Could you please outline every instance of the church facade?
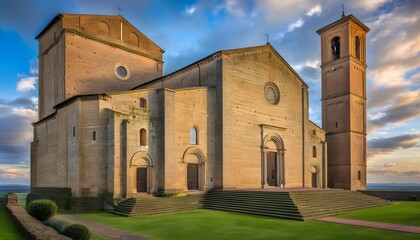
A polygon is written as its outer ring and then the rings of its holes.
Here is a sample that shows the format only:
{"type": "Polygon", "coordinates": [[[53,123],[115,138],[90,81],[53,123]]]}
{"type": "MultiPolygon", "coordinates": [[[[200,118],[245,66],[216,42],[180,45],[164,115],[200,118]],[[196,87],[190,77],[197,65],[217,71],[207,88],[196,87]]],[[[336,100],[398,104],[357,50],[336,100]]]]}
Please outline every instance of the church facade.
{"type": "Polygon", "coordinates": [[[365,104],[365,67],[364,35],[359,33],[359,61],[354,60],[346,46],[350,41],[339,41],[342,57],[330,59],[331,49],[331,35],[338,31],[340,39],[354,37],[343,33],[342,25],[359,27],[364,25],[351,15],[336,22],[334,26],[328,26],[319,30],[322,37],[323,103],[328,109],[322,116],[328,123],[322,129],[309,120],[308,86],[270,44],[246,48],[219,51],[166,76],[162,76],[163,63],[162,58],[163,50],[139,31],[121,16],[58,14],[37,37],[39,41],[39,120],[34,125],[34,140],[31,145],[31,187],[71,188],[73,197],[94,197],[108,192],[116,198],[128,198],[142,194],[175,193],[218,189],[317,188],[336,187],[350,189],[363,189],[366,183],[365,126],[359,122],[365,107],[360,108],[358,104],[365,104]],[[331,123],[340,121],[340,130],[336,130],[331,123]],[[357,86],[353,86],[353,74],[357,74],[357,86]],[[349,74],[349,78],[338,77],[336,73],[349,74]],[[352,70],[355,66],[362,69],[361,74],[352,70]],[[337,115],[330,111],[340,113],[339,120],[331,119],[337,115]],[[332,109],[340,103],[348,107],[332,109]],[[330,84],[333,78],[343,82],[330,84]],[[350,82],[350,92],[343,88],[350,82]]]}

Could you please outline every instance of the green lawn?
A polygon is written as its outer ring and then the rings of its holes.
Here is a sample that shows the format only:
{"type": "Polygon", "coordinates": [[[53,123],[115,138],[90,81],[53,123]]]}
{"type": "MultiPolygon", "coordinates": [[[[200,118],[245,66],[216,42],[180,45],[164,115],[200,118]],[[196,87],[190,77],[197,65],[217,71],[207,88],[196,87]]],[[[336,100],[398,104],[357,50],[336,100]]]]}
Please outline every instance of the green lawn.
{"type": "Polygon", "coordinates": [[[296,240],[301,239],[321,240],[334,239],[338,239],[342,240],[347,239],[402,239],[406,240],[411,239],[418,239],[418,235],[406,233],[345,225],[314,221],[303,222],[258,216],[252,215],[202,209],[202,210],[135,217],[123,217],[103,212],[89,213],[75,213],[77,216],[106,224],[110,226],[128,231],[154,239],[201,239],[199,240],[212,239],[292,239],[296,240]]]}
{"type": "Polygon", "coordinates": [[[92,233],[91,232],[91,236],[89,240],[111,240],[108,238],[106,238],[102,236],[92,233]]]}
{"type": "Polygon", "coordinates": [[[4,205],[4,200],[2,197],[0,200],[0,239],[9,240],[14,240],[25,239],[21,234],[18,228],[14,223],[11,218],[4,205]]]}
{"type": "Polygon", "coordinates": [[[409,225],[420,226],[420,202],[399,202],[389,205],[371,208],[359,210],[344,214],[339,215],[339,217],[347,218],[364,220],[385,222],[392,223],[409,225]]]}

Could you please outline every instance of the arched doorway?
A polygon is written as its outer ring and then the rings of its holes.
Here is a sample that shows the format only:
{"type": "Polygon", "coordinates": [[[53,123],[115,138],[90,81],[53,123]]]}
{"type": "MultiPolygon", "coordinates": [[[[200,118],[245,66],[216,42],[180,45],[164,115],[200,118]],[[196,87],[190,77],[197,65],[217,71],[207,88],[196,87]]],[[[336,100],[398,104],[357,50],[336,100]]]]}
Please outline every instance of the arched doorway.
{"type": "Polygon", "coordinates": [[[271,132],[265,136],[263,140],[262,155],[262,188],[269,187],[285,187],[285,173],[284,148],[284,144],[282,139],[279,134],[271,132]]]}
{"type": "Polygon", "coordinates": [[[312,188],[317,188],[318,186],[318,168],[316,166],[312,166],[310,170],[311,174],[311,184],[312,188]]]}
{"type": "Polygon", "coordinates": [[[205,157],[203,152],[196,146],[192,146],[187,148],[183,155],[182,159],[182,163],[186,164],[186,186],[187,190],[196,190],[205,191],[205,157]]]}
{"type": "Polygon", "coordinates": [[[149,153],[144,151],[140,151],[135,153],[132,158],[130,164],[130,169],[128,175],[128,179],[127,183],[128,185],[127,189],[132,189],[130,194],[143,193],[149,193],[153,192],[153,183],[152,179],[153,169],[153,163],[151,157],[149,153]]]}

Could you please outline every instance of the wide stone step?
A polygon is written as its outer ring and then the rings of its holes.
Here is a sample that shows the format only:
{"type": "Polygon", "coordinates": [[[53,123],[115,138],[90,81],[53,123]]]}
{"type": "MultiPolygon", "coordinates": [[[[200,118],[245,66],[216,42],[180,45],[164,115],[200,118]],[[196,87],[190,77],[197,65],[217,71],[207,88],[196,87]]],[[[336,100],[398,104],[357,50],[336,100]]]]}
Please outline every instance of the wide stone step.
{"type": "Polygon", "coordinates": [[[293,215],[294,214],[290,215],[281,213],[265,212],[258,212],[246,210],[240,208],[226,207],[212,207],[208,206],[210,207],[204,207],[207,209],[219,210],[226,211],[243,213],[259,215],[274,217],[281,218],[296,220],[303,220],[303,219],[299,214],[293,215]]]}
{"type": "Polygon", "coordinates": [[[203,204],[205,208],[244,212],[256,214],[262,214],[274,216],[282,216],[290,214],[300,215],[300,219],[304,218],[308,219],[322,216],[333,215],[338,213],[387,204],[390,203],[381,199],[375,198],[356,192],[344,190],[316,190],[304,191],[282,192],[273,192],[261,191],[257,192],[251,191],[229,190],[227,191],[212,191],[206,194],[203,204]]]}
{"type": "Polygon", "coordinates": [[[202,208],[202,195],[190,195],[192,196],[172,197],[164,197],[140,196],[137,198],[131,198],[119,203],[117,207],[112,211],[113,213],[125,216],[132,216],[154,214],[170,212],[182,211],[191,210],[202,208]]]}

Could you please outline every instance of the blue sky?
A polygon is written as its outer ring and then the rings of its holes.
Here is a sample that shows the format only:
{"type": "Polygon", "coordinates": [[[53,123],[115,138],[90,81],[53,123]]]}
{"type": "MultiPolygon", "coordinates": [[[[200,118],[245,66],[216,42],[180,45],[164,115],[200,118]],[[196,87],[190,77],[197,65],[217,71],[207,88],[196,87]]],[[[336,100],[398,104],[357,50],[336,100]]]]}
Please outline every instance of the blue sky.
{"type": "Polygon", "coordinates": [[[77,0],[73,1],[59,0],[1,0],[0,6],[0,183],[29,183],[29,152],[32,135],[31,123],[37,120],[37,50],[38,43],[34,38],[58,12],[70,13],[122,15],[148,37],[164,49],[165,73],[169,73],[218,50],[266,44],[266,32],[270,35],[269,41],[310,86],[310,118],[321,126],[320,81],[320,41],[316,30],[338,19],[341,14],[341,4],[345,3],[345,12],[356,16],[371,29],[367,36],[368,151],[368,182],[420,182],[420,27],[420,1],[372,0],[337,1],[333,0],[274,0],[158,1],[124,0],[77,0]]]}

